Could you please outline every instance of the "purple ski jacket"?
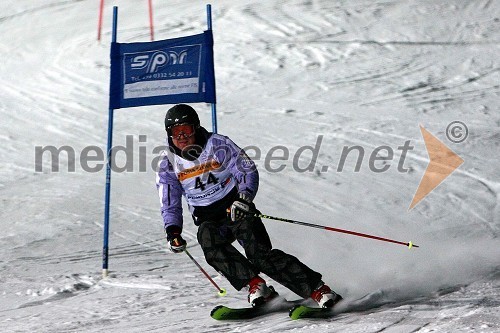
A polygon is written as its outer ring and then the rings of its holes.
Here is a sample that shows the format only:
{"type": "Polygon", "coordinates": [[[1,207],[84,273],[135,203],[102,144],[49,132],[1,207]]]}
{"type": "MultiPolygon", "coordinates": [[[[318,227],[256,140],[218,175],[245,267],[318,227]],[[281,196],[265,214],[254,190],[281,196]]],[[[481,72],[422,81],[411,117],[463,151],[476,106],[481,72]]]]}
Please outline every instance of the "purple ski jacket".
{"type": "Polygon", "coordinates": [[[182,228],[183,220],[182,197],[186,198],[191,214],[196,215],[197,204],[201,209],[209,207],[228,204],[227,207],[217,207],[225,210],[232,203],[230,196],[234,196],[235,192],[244,194],[253,200],[257,192],[259,183],[259,175],[255,164],[229,137],[207,132],[204,128],[200,128],[197,138],[197,144],[201,141],[203,147],[196,159],[184,159],[169,138],[167,142],[167,148],[162,152],[157,171],[156,184],[161,204],[161,213],[163,220],[164,228],[175,225],[182,228]],[[197,196],[198,192],[203,193],[197,196]]]}

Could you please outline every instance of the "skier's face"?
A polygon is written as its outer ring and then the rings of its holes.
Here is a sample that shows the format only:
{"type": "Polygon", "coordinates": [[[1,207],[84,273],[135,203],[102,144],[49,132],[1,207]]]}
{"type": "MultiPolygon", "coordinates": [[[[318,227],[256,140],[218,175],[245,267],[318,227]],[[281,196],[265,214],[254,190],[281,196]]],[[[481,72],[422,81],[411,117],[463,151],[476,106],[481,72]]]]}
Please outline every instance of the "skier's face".
{"type": "Polygon", "coordinates": [[[181,150],[191,145],[195,145],[195,129],[193,125],[187,124],[181,124],[171,128],[171,134],[172,140],[175,146],[181,150]]]}

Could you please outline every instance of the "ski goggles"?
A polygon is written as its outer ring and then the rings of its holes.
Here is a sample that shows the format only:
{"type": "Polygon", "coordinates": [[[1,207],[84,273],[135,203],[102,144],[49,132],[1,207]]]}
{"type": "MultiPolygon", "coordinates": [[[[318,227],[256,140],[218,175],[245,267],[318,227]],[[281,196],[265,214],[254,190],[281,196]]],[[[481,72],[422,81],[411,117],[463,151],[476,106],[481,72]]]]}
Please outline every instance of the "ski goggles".
{"type": "Polygon", "coordinates": [[[173,126],[169,129],[170,135],[173,139],[179,140],[185,138],[185,139],[191,137],[195,134],[195,130],[194,125],[188,124],[181,124],[173,126]]]}

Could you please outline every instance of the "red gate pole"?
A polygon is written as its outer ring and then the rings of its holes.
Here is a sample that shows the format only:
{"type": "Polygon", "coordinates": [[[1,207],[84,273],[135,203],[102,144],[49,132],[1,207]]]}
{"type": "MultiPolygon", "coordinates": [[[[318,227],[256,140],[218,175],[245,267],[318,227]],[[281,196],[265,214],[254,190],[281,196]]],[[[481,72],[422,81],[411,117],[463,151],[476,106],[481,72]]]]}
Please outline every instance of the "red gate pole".
{"type": "Polygon", "coordinates": [[[151,41],[154,41],[154,28],[153,17],[153,13],[152,0],[148,0],[149,12],[150,29],[151,41]]]}
{"type": "Polygon", "coordinates": [[[99,13],[98,20],[98,33],[97,40],[100,41],[101,39],[102,22],[103,14],[104,4],[104,0],[101,0],[100,3],[99,13]]]}

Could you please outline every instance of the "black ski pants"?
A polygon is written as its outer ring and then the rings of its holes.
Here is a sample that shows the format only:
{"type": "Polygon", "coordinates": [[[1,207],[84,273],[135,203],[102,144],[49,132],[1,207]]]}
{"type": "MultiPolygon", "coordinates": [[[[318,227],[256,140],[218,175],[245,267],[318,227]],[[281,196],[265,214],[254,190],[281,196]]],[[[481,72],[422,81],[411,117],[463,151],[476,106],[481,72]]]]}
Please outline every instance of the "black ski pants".
{"type": "Polygon", "coordinates": [[[260,218],[250,216],[238,222],[233,222],[228,218],[224,218],[217,221],[205,221],[200,224],[197,235],[198,241],[203,250],[207,263],[227,278],[235,289],[240,290],[247,285],[250,280],[261,272],[304,298],[308,298],[321,281],[321,274],[312,270],[295,257],[277,249],[272,249],[270,238],[260,218]],[[235,248],[232,244],[236,239],[243,247],[246,257],[235,248]]]}

